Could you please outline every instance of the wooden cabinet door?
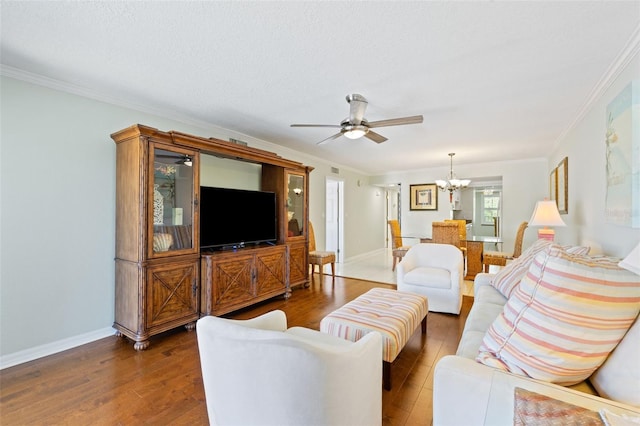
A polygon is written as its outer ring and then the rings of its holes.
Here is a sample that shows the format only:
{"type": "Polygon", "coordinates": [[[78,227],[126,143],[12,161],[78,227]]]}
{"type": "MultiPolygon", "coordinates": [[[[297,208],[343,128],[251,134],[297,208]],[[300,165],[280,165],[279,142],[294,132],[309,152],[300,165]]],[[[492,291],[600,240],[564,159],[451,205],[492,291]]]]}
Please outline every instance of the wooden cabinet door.
{"type": "Polygon", "coordinates": [[[290,286],[305,284],[308,280],[308,266],[306,245],[306,241],[297,241],[288,244],[289,246],[289,272],[290,286]]]}
{"type": "Polygon", "coordinates": [[[236,254],[227,258],[216,259],[212,264],[211,278],[212,282],[212,310],[213,314],[218,315],[231,311],[238,306],[244,306],[248,305],[250,301],[254,299],[256,293],[254,283],[253,254],[244,255],[240,254],[236,254]]]}
{"type": "Polygon", "coordinates": [[[286,246],[279,246],[261,250],[256,252],[255,257],[256,285],[256,296],[263,296],[274,293],[279,294],[287,290],[286,269],[287,264],[286,259],[286,246]]]}
{"type": "Polygon", "coordinates": [[[198,259],[192,261],[175,263],[168,263],[147,267],[146,287],[144,296],[146,313],[145,318],[145,328],[150,329],[154,327],[160,327],[168,329],[172,322],[184,323],[198,318],[198,259]]]}

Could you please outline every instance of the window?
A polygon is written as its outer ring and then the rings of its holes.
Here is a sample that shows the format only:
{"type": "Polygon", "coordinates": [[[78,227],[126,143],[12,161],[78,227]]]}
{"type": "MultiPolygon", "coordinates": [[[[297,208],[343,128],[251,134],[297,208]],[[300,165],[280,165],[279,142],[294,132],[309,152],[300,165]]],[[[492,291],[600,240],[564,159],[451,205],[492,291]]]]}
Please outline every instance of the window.
{"type": "Polygon", "coordinates": [[[482,225],[489,225],[493,226],[495,222],[494,218],[499,217],[500,207],[500,203],[501,195],[500,191],[492,190],[487,191],[483,191],[481,194],[481,217],[482,225]]]}

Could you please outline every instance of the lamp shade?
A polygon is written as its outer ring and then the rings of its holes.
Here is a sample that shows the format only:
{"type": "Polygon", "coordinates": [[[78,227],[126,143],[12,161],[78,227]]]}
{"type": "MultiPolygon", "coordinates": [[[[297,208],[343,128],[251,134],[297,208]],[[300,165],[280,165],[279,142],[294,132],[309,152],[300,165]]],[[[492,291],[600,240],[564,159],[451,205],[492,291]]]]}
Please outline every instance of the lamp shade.
{"type": "Polygon", "coordinates": [[[619,266],[632,272],[636,274],[640,275],[640,242],[623,260],[619,262],[619,266]]]}
{"type": "Polygon", "coordinates": [[[566,226],[566,225],[561,218],[555,201],[551,200],[545,200],[537,202],[533,213],[529,221],[528,226],[534,226],[543,227],[543,229],[538,230],[538,239],[545,239],[553,241],[555,233],[552,229],[548,228],[551,226],[566,226]]]}
{"type": "Polygon", "coordinates": [[[544,200],[537,202],[533,213],[529,221],[528,226],[542,226],[547,227],[551,226],[555,227],[560,226],[566,226],[559,213],[556,202],[552,200],[544,200]]]}

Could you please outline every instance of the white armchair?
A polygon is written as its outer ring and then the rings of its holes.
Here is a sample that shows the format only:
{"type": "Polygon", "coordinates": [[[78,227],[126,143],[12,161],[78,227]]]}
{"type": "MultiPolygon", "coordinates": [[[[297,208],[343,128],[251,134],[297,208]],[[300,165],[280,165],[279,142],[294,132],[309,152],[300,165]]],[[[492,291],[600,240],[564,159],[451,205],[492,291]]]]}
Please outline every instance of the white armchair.
{"type": "Polygon", "coordinates": [[[299,327],[288,328],[285,312],[276,310],[250,320],[232,320],[208,316],[197,321],[197,335],[208,414],[210,424],[222,425],[380,425],[382,421],[382,340],[378,333],[369,333],[355,343],[313,330],[299,327]]]}
{"type": "Polygon", "coordinates": [[[459,314],[461,309],[462,299],[462,286],[464,270],[464,264],[462,252],[456,246],[448,244],[422,243],[411,247],[397,267],[397,290],[411,292],[427,296],[429,303],[429,311],[459,314]]]}

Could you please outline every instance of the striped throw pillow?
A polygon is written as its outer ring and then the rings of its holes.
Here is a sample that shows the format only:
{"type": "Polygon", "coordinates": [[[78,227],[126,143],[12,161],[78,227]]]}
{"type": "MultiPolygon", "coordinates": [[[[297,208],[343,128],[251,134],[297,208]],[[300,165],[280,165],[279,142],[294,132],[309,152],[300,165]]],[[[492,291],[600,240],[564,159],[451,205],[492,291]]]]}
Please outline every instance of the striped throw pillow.
{"type": "Polygon", "coordinates": [[[554,243],[544,239],[538,239],[538,240],[511,262],[509,263],[497,273],[490,284],[497,289],[504,297],[509,298],[514,290],[518,285],[528,270],[533,260],[538,253],[544,250],[554,243]]]}
{"type": "Polygon", "coordinates": [[[569,253],[558,246],[554,245],[536,255],[527,273],[485,335],[476,360],[486,365],[541,380],[566,385],[579,383],[588,377],[601,365],[623,337],[638,315],[640,308],[640,277],[618,266],[618,259],[603,256],[591,257],[569,253]]]}
{"type": "MultiPolygon", "coordinates": [[[[542,239],[538,239],[535,243],[524,252],[520,256],[509,263],[501,270],[497,273],[490,284],[497,289],[504,297],[509,298],[527,272],[533,260],[538,253],[551,247],[554,243],[548,240],[542,239]]],[[[585,246],[564,246],[561,248],[565,250],[569,253],[584,255],[589,253],[591,247],[585,246]]]]}

